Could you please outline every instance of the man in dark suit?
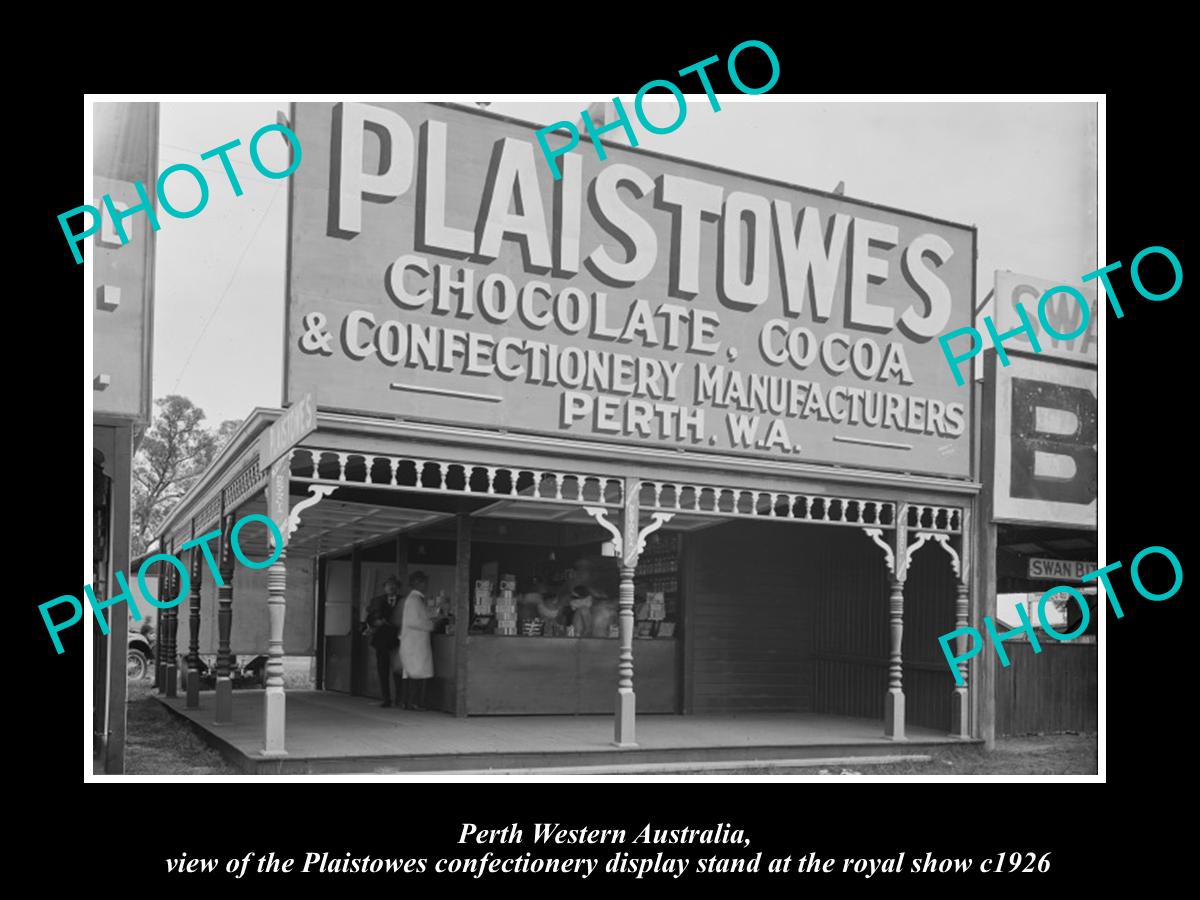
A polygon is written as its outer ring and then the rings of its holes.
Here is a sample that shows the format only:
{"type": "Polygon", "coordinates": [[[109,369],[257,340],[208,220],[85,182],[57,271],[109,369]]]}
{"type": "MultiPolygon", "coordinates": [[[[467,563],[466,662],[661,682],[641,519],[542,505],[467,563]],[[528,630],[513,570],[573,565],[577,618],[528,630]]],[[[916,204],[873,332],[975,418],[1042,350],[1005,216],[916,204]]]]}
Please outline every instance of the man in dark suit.
{"type": "Polygon", "coordinates": [[[394,672],[393,659],[398,650],[402,609],[399,593],[401,588],[400,580],[390,576],[384,583],[384,594],[372,598],[369,602],[364,628],[375,651],[378,677],[383,698],[382,707],[392,707],[391,683],[395,680],[397,702],[400,696],[401,682],[400,673],[394,672]]]}

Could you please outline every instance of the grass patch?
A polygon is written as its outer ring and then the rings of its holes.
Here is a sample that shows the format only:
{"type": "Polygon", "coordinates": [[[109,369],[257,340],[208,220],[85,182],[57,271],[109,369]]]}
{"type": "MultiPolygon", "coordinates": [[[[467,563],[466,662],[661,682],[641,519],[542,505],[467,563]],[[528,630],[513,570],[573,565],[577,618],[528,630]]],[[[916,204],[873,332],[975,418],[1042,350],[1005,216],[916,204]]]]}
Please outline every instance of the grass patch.
{"type": "MultiPolygon", "coordinates": [[[[932,757],[929,762],[910,762],[882,765],[846,765],[830,768],[827,774],[968,776],[997,774],[1010,775],[1075,775],[1098,774],[1098,747],[1096,735],[1039,735],[997,739],[995,751],[989,753],[977,745],[914,748],[913,752],[919,752],[932,757]]],[[[765,769],[748,767],[729,774],[817,774],[816,768],[765,769]]]]}
{"type": "Polygon", "coordinates": [[[186,725],[178,720],[153,698],[151,681],[136,684],[130,683],[127,710],[125,761],[125,773],[133,775],[238,775],[242,773],[226,763],[216,751],[211,749],[186,725]]]}

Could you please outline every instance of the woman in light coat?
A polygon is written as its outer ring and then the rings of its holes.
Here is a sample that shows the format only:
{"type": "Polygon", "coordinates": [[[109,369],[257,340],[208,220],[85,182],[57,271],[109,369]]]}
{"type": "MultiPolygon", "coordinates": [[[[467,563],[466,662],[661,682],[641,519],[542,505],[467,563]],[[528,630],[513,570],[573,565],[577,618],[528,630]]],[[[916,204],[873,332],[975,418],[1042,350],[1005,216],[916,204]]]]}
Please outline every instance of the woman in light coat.
{"type": "Polygon", "coordinates": [[[413,572],[410,578],[410,591],[404,601],[399,652],[399,659],[402,672],[402,702],[405,709],[425,709],[425,698],[427,682],[434,674],[430,635],[435,625],[429,612],[424,592],[428,585],[428,577],[422,572],[413,572]]]}

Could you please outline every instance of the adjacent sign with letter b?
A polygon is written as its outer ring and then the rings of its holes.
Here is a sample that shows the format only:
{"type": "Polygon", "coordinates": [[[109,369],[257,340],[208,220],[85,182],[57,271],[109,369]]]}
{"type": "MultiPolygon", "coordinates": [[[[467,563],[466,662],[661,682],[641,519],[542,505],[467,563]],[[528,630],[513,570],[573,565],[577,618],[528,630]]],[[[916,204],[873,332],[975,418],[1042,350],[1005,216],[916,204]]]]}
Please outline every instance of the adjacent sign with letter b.
{"type": "Polygon", "coordinates": [[[995,352],[988,352],[985,373],[985,409],[993,414],[989,418],[993,440],[984,442],[985,456],[991,455],[992,466],[985,465],[985,478],[992,479],[995,521],[1079,526],[1096,529],[1098,456],[1097,375],[1094,369],[1057,363],[1044,359],[1010,357],[1009,367],[996,366],[995,352]]]}

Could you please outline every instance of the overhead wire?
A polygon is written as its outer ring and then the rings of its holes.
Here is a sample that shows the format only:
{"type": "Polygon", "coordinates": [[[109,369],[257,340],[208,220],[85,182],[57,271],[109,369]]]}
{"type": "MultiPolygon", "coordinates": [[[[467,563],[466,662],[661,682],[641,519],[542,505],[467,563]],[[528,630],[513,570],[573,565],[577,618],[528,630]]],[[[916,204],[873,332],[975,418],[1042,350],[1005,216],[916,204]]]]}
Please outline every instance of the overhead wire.
{"type": "Polygon", "coordinates": [[[172,388],[172,393],[176,390],[186,371],[210,324],[216,316],[228,295],[230,289],[236,278],[241,266],[261,227],[267,218],[276,198],[279,194],[279,187],[283,182],[277,182],[276,188],[253,233],[247,241],[228,281],[215,307],[205,320],[203,325],[172,388]]]}

